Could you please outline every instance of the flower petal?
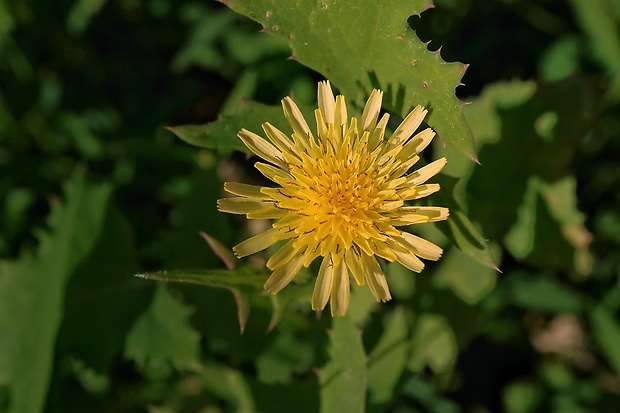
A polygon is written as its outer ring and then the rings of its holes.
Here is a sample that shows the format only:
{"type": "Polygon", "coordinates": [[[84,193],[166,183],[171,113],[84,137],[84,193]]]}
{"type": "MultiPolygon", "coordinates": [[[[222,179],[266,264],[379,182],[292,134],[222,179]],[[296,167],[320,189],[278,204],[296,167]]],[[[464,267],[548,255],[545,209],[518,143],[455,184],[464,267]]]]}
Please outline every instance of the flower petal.
{"type": "Polygon", "coordinates": [[[303,115],[298,107],[290,97],[285,97],[282,101],[282,105],[285,117],[293,130],[298,136],[300,138],[306,141],[313,136],[309,127],[303,115]]]}
{"type": "Polygon", "coordinates": [[[261,192],[262,187],[258,186],[235,182],[224,182],[224,190],[232,194],[248,198],[263,200],[271,199],[271,197],[261,192]]]}
{"type": "Polygon", "coordinates": [[[428,128],[415,135],[403,147],[399,155],[400,159],[406,159],[414,155],[421,153],[430,143],[435,135],[435,133],[432,129],[428,128]]]}
{"type": "Polygon", "coordinates": [[[447,219],[449,215],[449,209],[444,207],[433,207],[429,206],[427,207],[422,206],[418,207],[402,207],[397,211],[389,214],[391,225],[407,225],[441,221],[447,219]]]}
{"type": "Polygon", "coordinates": [[[361,254],[358,248],[353,247],[347,250],[345,254],[345,261],[348,268],[351,273],[354,277],[358,285],[364,285],[364,270],[362,261],[361,254]]]}
{"type": "Polygon", "coordinates": [[[447,159],[444,157],[442,157],[422,167],[408,175],[406,182],[402,184],[402,187],[409,187],[413,185],[418,185],[422,184],[432,177],[439,173],[443,169],[447,163],[447,159]]]}
{"type": "Polygon", "coordinates": [[[430,195],[440,190],[440,185],[435,183],[433,184],[429,184],[419,185],[409,189],[402,191],[399,193],[403,200],[407,201],[408,200],[413,200],[422,198],[430,195]]]}
{"type": "Polygon", "coordinates": [[[317,109],[316,111],[315,109],[315,118],[317,126],[317,133],[319,140],[323,143],[322,141],[324,140],[328,133],[328,127],[321,110],[317,109]]]}
{"type": "Polygon", "coordinates": [[[303,259],[303,255],[298,255],[285,265],[278,268],[274,271],[267,281],[264,286],[265,289],[272,294],[276,294],[277,293],[292,281],[302,267],[303,259]]]}
{"type": "Polygon", "coordinates": [[[322,113],[324,119],[326,123],[334,124],[335,102],[334,96],[331,87],[330,82],[327,80],[319,82],[318,91],[318,106],[322,113]]]}
{"type": "Polygon", "coordinates": [[[217,200],[218,211],[236,214],[246,214],[259,211],[270,206],[275,205],[272,203],[248,198],[229,197],[217,200]]]}
{"type": "Polygon", "coordinates": [[[262,124],[262,128],[265,133],[270,140],[282,151],[287,151],[294,154],[298,156],[299,155],[293,143],[288,136],[268,122],[262,124]]]}
{"type": "MultiPolygon", "coordinates": [[[[345,96],[339,95],[336,98],[334,118],[334,125],[338,127],[339,126],[346,130],[346,126],[348,122],[348,118],[346,104],[344,97],[345,96]]],[[[342,134],[339,135],[342,136],[342,134]]]]}
{"type": "Polygon", "coordinates": [[[286,263],[290,261],[295,255],[299,254],[300,248],[294,248],[294,240],[290,240],[290,241],[276,251],[269,259],[266,264],[269,269],[274,270],[282,266],[286,263]]]}
{"type": "Polygon", "coordinates": [[[326,305],[331,293],[334,274],[334,266],[330,254],[324,257],[319,270],[312,296],[312,309],[315,311],[322,311],[326,305]]]}
{"type": "Polygon", "coordinates": [[[362,259],[365,270],[365,277],[368,282],[368,285],[377,301],[388,301],[392,298],[389,289],[388,285],[382,270],[374,256],[369,256],[362,253],[362,259]]]}
{"type": "Polygon", "coordinates": [[[293,177],[289,174],[281,169],[278,168],[271,165],[259,162],[255,162],[255,168],[259,170],[263,175],[269,179],[274,182],[279,183],[275,178],[280,178],[281,180],[294,181],[293,177]]]}
{"type": "Polygon", "coordinates": [[[377,148],[380,143],[384,141],[385,130],[390,117],[388,113],[385,113],[380,120],[375,128],[371,133],[368,144],[369,151],[373,151],[377,148]]]}
{"type": "Polygon", "coordinates": [[[377,122],[380,112],[382,101],[383,91],[374,88],[364,108],[361,120],[361,131],[369,131],[373,130],[376,126],[377,122]]]}
{"type": "Polygon", "coordinates": [[[233,250],[239,258],[247,256],[263,250],[269,247],[274,244],[278,239],[274,236],[278,233],[277,229],[272,228],[270,229],[250,238],[243,241],[234,247],[233,246],[233,250]]]}
{"type": "Polygon", "coordinates": [[[405,253],[395,250],[395,253],[397,257],[398,262],[407,268],[413,271],[418,273],[422,271],[424,267],[424,263],[418,258],[414,252],[405,253]]]}
{"type": "Polygon", "coordinates": [[[258,156],[269,162],[286,169],[286,164],[283,159],[280,151],[272,145],[267,142],[264,138],[245,129],[242,129],[237,135],[250,150],[258,156]]]}
{"type": "Polygon", "coordinates": [[[408,114],[389,139],[390,146],[402,145],[408,140],[420,125],[428,111],[419,104],[413,111],[408,114]]]}
{"type": "Polygon", "coordinates": [[[269,207],[256,211],[245,214],[248,219],[279,219],[283,218],[290,213],[286,210],[275,206],[273,207],[269,207]]]}
{"type": "Polygon", "coordinates": [[[415,251],[415,254],[422,258],[435,261],[441,257],[443,252],[442,248],[427,240],[407,232],[403,232],[401,235],[402,239],[404,240],[411,250],[415,251]]]}
{"type": "Polygon", "coordinates": [[[344,262],[340,262],[336,267],[333,272],[334,273],[331,288],[330,310],[333,317],[341,317],[345,315],[349,304],[350,292],[349,276],[346,264],[344,262]]]}

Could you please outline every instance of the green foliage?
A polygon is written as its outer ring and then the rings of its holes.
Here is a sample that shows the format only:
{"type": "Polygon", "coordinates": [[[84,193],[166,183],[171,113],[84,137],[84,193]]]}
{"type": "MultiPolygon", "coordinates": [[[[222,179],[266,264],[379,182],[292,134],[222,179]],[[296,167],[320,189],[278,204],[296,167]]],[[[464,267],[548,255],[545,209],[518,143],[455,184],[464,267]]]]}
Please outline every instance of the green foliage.
{"type": "Polygon", "coordinates": [[[199,336],[189,323],[190,310],[167,292],[164,286],[160,286],[157,290],[150,306],[137,320],[127,335],[124,352],[126,357],[135,361],[142,369],[150,363],[169,363],[178,370],[189,369],[200,369],[199,352],[199,336]]]}
{"type": "Polygon", "coordinates": [[[367,384],[367,374],[366,357],[360,334],[351,319],[347,317],[334,319],[330,339],[330,362],[323,367],[319,375],[321,386],[321,412],[325,413],[338,411],[361,412],[365,410],[365,395],[367,384]]]}
{"type": "Polygon", "coordinates": [[[78,0],[52,7],[42,2],[0,1],[0,413],[75,413],[353,412],[442,413],[616,412],[620,401],[620,287],[620,181],[619,32],[620,8],[615,1],[492,1],[488,2],[426,1],[260,1],[78,0]],[[266,253],[239,260],[230,254],[230,247],[267,227],[216,212],[224,180],[266,185],[236,134],[241,127],[262,135],[261,124],[267,120],[289,135],[279,102],[285,95],[293,96],[308,119],[313,119],[317,81],[325,78],[347,97],[350,114],[358,116],[372,87],[384,89],[384,109],[392,114],[391,130],[415,104],[430,108],[426,122],[439,133],[419,163],[446,156],[449,164],[433,181],[442,185],[428,204],[450,207],[450,219],[444,223],[412,226],[411,230],[443,247],[443,257],[416,274],[398,264],[382,262],[393,298],[389,303],[377,303],[367,287],[352,285],[351,308],[344,319],[314,314],[309,307],[316,270],[314,263],[275,297],[264,292],[266,253]]]}
{"type": "Polygon", "coordinates": [[[403,117],[419,103],[432,109],[428,121],[443,139],[469,158],[475,159],[473,137],[462,113],[462,105],[454,95],[454,90],[459,84],[466,67],[457,63],[445,63],[438,54],[430,52],[407,25],[407,18],[412,15],[418,15],[433,4],[429,1],[417,1],[413,3],[402,1],[377,1],[363,6],[334,1],[299,1],[295,3],[275,1],[254,2],[234,0],[227,0],[226,4],[232,9],[261,23],[266,32],[285,39],[291,46],[294,59],[320,73],[334,83],[346,97],[361,106],[373,88],[379,88],[385,92],[385,107],[403,117]]]}
{"type": "Polygon", "coordinates": [[[92,185],[85,180],[83,171],[78,171],[65,188],[66,200],[64,205],[56,205],[49,220],[50,232],[40,234],[40,245],[35,255],[16,262],[2,261],[2,277],[0,281],[0,315],[0,328],[2,332],[3,350],[0,365],[2,382],[9,384],[10,405],[9,412],[39,412],[44,405],[52,372],[54,343],[63,315],[63,306],[67,280],[80,262],[89,254],[102,227],[111,189],[110,185],[92,185]]]}

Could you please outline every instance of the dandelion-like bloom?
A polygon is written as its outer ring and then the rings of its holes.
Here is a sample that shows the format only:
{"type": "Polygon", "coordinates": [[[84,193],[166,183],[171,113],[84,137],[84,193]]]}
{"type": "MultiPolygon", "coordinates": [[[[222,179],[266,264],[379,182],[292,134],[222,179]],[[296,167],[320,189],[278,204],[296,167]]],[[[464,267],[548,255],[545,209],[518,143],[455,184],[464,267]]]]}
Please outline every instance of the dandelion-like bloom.
{"type": "Polygon", "coordinates": [[[237,135],[249,149],[268,163],[256,162],[255,167],[278,186],[263,187],[227,181],[224,186],[227,192],[238,196],[218,200],[219,211],[245,215],[250,219],[275,219],[271,228],[242,242],[233,248],[239,258],[262,251],[280,240],[289,240],[272,255],[266,264],[273,272],[263,287],[274,295],[291,282],[303,266],[308,267],[318,256],[322,258],[312,297],[312,309],[322,311],[329,299],[332,316],[343,316],[347,310],[350,294],[349,273],[359,285],[367,283],[377,301],[390,301],[391,296],[384,274],[375,256],[399,263],[418,273],[425,267],[421,259],[438,260],[443,250],[429,241],[396,228],[407,225],[445,220],[448,216],[448,208],[423,206],[407,206],[406,202],[424,197],[439,190],[439,185],[425,183],[445,166],[447,159],[441,158],[413,172],[407,173],[419,158],[418,154],[429,144],[435,133],[429,128],[413,136],[428,111],[418,105],[403,121],[388,140],[384,138],[389,115],[385,114],[379,119],[382,97],[381,90],[374,89],[366,104],[360,122],[354,117],[348,120],[345,99],[340,94],[335,99],[328,80],[318,85],[318,108],[315,112],[317,128],[315,136],[295,103],[288,96],[282,100],[284,114],[293,131],[292,140],[268,122],[261,126],[271,142],[243,128],[237,135]]]}

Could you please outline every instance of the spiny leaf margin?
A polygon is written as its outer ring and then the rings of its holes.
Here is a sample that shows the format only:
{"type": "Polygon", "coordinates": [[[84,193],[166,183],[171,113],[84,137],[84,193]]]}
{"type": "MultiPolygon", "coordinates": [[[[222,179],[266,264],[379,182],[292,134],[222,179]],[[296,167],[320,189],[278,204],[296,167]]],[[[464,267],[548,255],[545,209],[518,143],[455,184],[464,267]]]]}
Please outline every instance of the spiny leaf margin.
{"type": "Polygon", "coordinates": [[[413,2],[386,0],[364,3],[355,2],[302,0],[292,1],[270,0],[255,1],[239,0],[220,0],[233,10],[260,23],[264,31],[288,41],[293,53],[292,58],[320,73],[338,86],[343,94],[361,106],[373,88],[379,88],[385,92],[384,107],[403,117],[419,103],[430,109],[428,121],[435,129],[440,137],[470,159],[477,161],[473,136],[462,110],[464,103],[455,97],[454,90],[460,83],[467,66],[456,62],[448,63],[442,60],[439,52],[428,51],[427,44],[420,41],[408,25],[407,18],[412,15],[419,15],[431,6],[433,2],[421,0],[413,2]]]}

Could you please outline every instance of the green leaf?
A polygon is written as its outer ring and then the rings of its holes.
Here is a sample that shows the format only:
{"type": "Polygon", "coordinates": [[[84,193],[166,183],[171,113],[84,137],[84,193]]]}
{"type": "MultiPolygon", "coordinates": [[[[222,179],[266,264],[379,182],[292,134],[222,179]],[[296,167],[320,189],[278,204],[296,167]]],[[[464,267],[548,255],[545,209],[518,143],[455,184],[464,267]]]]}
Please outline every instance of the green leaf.
{"type": "Polygon", "coordinates": [[[467,303],[474,304],[489,293],[495,287],[497,279],[497,272],[490,268],[482,266],[477,262],[467,258],[464,254],[455,249],[451,249],[446,256],[441,259],[439,266],[433,277],[433,284],[437,287],[449,288],[459,297],[467,303]]]}
{"type": "Polygon", "coordinates": [[[421,372],[427,364],[435,373],[441,373],[446,371],[452,367],[456,359],[457,349],[456,339],[452,330],[446,321],[444,317],[434,314],[427,313],[419,315],[415,332],[412,339],[410,356],[407,367],[414,372],[421,372]]]}
{"type": "Polygon", "coordinates": [[[505,83],[493,85],[485,89],[482,97],[469,107],[479,118],[473,125],[484,125],[485,118],[493,128],[480,128],[480,133],[488,134],[484,140],[497,143],[484,145],[479,152],[482,165],[475,168],[467,182],[466,190],[470,215],[473,220],[481,224],[487,236],[498,241],[502,240],[518,218],[518,209],[525,197],[530,177],[535,176],[546,182],[554,182],[571,170],[571,163],[579,142],[587,132],[595,118],[594,110],[595,104],[590,86],[584,82],[571,81],[540,88],[533,93],[531,83],[505,83]],[[511,93],[519,97],[514,100],[499,96],[511,93]]]}
{"type": "Polygon", "coordinates": [[[455,178],[442,174],[438,174],[432,180],[440,184],[441,190],[431,197],[433,204],[450,208],[450,215],[447,220],[437,223],[437,226],[455,246],[468,256],[478,262],[492,269],[499,270],[487,241],[469,219],[455,197],[455,187],[459,180],[455,178]]]}
{"type": "Polygon", "coordinates": [[[288,384],[292,382],[292,375],[296,372],[302,372],[310,368],[313,357],[313,349],[309,342],[299,339],[294,332],[284,329],[279,329],[271,334],[276,336],[266,349],[259,356],[256,360],[257,378],[261,383],[270,384],[288,384]]]}
{"type": "Polygon", "coordinates": [[[249,316],[251,298],[263,290],[263,286],[267,279],[267,274],[257,274],[256,270],[251,269],[247,267],[240,267],[233,270],[211,270],[207,269],[189,270],[177,270],[138,274],[135,276],[143,278],[161,281],[187,283],[216,287],[225,288],[231,291],[237,304],[240,327],[242,333],[249,316]]]}
{"type": "Polygon", "coordinates": [[[578,209],[577,188],[576,178],[573,176],[567,176],[551,184],[543,184],[541,190],[541,194],[549,210],[549,213],[559,227],[559,231],[566,242],[571,246],[574,251],[572,255],[568,260],[580,274],[584,275],[590,273],[593,267],[593,263],[594,259],[589,250],[589,245],[593,239],[592,235],[585,226],[585,215],[578,209]]]}
{"type": "Polygon", "coordinates": [[[381,88],[384,92],[384,107],[403,117],[419,103],[430,109],[430,115],[427,120],[443,139],[469,158],[476,159],[473,135],[462,112],[462,105],[453,92],[459,84],[466,68],[464,64],[443,62],[438,52],[430,52],[409,27],[407,20],[411,15],[418,15],[432,5],[431,1],[382,0],[364,3],[341,2],[332,0],[298,0],[294,2],[277,0],[250,1],[236,0],[227,0],[223,2],[234,10],[262,24],[265,31],[277,37],[284,38],[291,46],[294,58],[302,64],[315,70],[333,82],[347,98],[355,102],[361,107],[373,88],[381,88]]]}
{"type": "MultiPolygon", "coordinates": [[[[510,243],[512,232],[508,233],[506,239],[506,244],[509,249],[513,250],[515,256],[521,258],[524,262],[535,265],[540,268],[571,269],[573,266],[574,249],[565,238],[557,221],[553,219],[546,204],[536,192],[534,191],[533,202],[526,203],[520,208],[520,219],[524,215],[528,218],[524,224],[526,228],[527,239],[525,243],[525,254],[518,253],[512,248],[510,243]],[[521,211],[526,210],[523,215],[521,211]]],[[[516,228],[520,227],[522,223],[521,219],[515,224],[516,228]]]]}
{"type": "Polygon", "coordinates": [[[520,307],[553,313],[575,313],[581,310],[583,305],[581,297],[578,292],[559,282],[548,273],[537,276],[531,276],[523,272],[516,272],[506,276],[502,285],[503,291],[509,302],[520,307]]]}
{"type": "Polygon", "coordinates": [[[385,322],[385,330],[378,342],[369,355],[368,360],[368,388],[370,397],[370,401],[374,404],[381,404],[389,401],[393,398],[394,389],[400,378],[406,365],[410,348],[410,343],[408,339],[409,331],[406,317],[402,307],[397,307],[394,311],[387,316],[385,322]]]}
{"type": "MultiPolygon", "coordinates": [[[[412,400],[407,402],[407,406],[412,405],[421,405],[421,410],[413,410],[413,412],[446,413],[461,413],[462,409],[453,401],[438,394],[437,390],[422,374],[417,377],[412,377],[403,385],[403,395],[412,400]]],[[[407,408],[398,411],[411,412],[407,408]]]]}
{"type": "MultiPolygon", "coordinates": [[[[162,266],[166,268],[216,268],[221,266],[221,260],[216,256],[199,236],[201,230],[212,235],[217,235],[218,240],[225,244],[231,244],[235,232],[229,220],[217,210],[217,199],[221,197],[223,192],[222,183],[217,174],[215,165],[195,171],[184,183],[189,194],[171,211],[170,216],[180,223],[158,237],[166,247],[162,266]]],[[[235,257],[233,262],[238,263],[241,262],[235,257]]]]}
{"type": "Polygon", "coordinates": [[[125,347],[125,356],[136,361],[144,369],[150,361],[168,362],[177,369],[181,370],[185,369],[196,370],[200,369],[200,349],[199,344],[200,336],[192,327],[189,322],[192,311],[180,301],[169,293],[164,285],[159,285],[151,305],[146,312],[139,317],[127,336],[125,347]]]}
{"type": "Polygon", "coordinates": [[[235,411],[247,413],[256,412],[255,404],[250,387],[241,372],[224,365],[213,363],[207,363],[204,368],[202,376],[205,388],[211,393],[237,407],[235,411]]]}
{"type": "Polygon", "coordinates": [[[603,304],[599,304],[591,311],[590,316],[593,330],[593,334],[601,348],[603,352],[607,357],[608,362],[618,375],[620,375],[620,330],[618,318],[603,304]]]}
{"type": "Polygon", "coordinates": [[[110,365],[116,357],[122,353],[127,333],[141,313],[148,307],[153,295],[154,287],[131,276],[138,270],[138,258],[129,226],[113,203],[109,203],[102,234],[91,254],[76,270],[67,286],[65,305],[65,314],[58,339],[60,351],[84,362],[88,368],[94,369],[98,372],[108,372],[110,365]]]}
{"type": "Polygon", "coordinates": [[[42,236],[38,254],[33,257],[26,257],[14,262],[5,261],[0,263],[0,346],[0,382],[9,384],[10,398],[9,413],[37,413],[43,410],[53,365],[56,339],[62,318],[66,283],[78,265],[90,252],[98,239],[104,221],[105,213],[112,188],[108,185],[93,185],[86,181],[83,171],[78,171],[65,186],[65,204],[55,204],[50,219],[50,231],[42,236]]]}
{"type": "Polygon", "coordinates": [[[348,317],[333,318],[332,330],[330,334],[330,347],[329,354],[330,360],[322,369],[319,374],[321,389],[320,395],[321,399],[320,413],[340,412],[355,413],[365,411],[365,397],[367,385],[367,374],[366,357],[359,330],[355,326],[353,320],[348,317]]]}
{"type": "MultiPolygon", "coordinates": [[[[264,136],[261,125],[267,121],[288,135],[292,132],[284,117],[282,107],[278,105],[266,105],[261,103],[249,101],[241,101],[237,112],[233,114],[224,116],[220,119],[205,125],[184,125],[167,128],[178,137],[189,144],[208,149],[223,150],[236,150],[249,153],[248,149],[237,136],[238,132],[244,128],[257,134],[264,136]]],[[[314,118],[313,112],[314,108],[300,102],[296,102],[308,121],[314,118]]]]}
{"type": "Polygon", "coordinates": [[[613,7],[615,1],[597,0],[593,0],[586,2],[575,0],[570,0],[577,22],[581,25],[584,32],[588,35],[592,49],[595,53],[595,57],[603,64],[612,78],[612,82],[608,91],[608,97],[617,103],[620,99],[620,32],[618,28],[618,22],[620,18],[617,12],[618,8],[613,7]]]}

